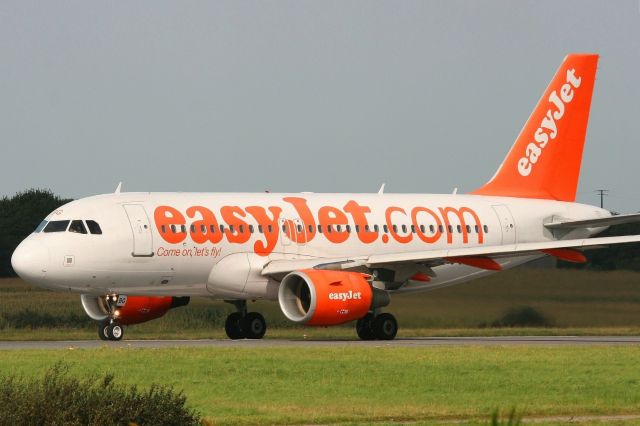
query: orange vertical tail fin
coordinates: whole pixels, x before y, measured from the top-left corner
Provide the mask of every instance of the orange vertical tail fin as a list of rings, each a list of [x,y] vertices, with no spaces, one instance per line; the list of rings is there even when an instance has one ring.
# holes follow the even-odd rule
[[[472,194],[575,201],[576,194],[598,59],[597,54],[570,54],[564,60],[516,140],[510,151],[492,179]]]

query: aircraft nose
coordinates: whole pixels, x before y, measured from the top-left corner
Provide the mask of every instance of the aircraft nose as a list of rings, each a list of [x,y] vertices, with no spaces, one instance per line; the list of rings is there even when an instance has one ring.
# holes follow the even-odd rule
[[[12,254],[11,260],[11,264],[15,272],[23,279],[30,282],[37,282],[45,277],[46,272],[49,265],[49,252],[47,247],[41,242],[30,239],[28,239],[21,242]]]

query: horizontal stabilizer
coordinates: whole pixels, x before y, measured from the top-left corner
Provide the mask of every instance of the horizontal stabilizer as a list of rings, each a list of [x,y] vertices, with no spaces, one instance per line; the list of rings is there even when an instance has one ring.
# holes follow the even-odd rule
[[[640,222],[640,213],[633,214],[629,214],[583,220],[573,221],[556,222],[545,224],[545,227],[549,229],[572,229],[581,228],[602,227],[622,224]]]

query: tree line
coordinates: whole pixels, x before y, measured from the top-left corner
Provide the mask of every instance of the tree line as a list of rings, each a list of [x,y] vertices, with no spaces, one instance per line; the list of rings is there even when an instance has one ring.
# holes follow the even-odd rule
[[[19,243],[30,234],[41,221],[51,212],[72,200],[61,198],[48,189],[30,189],[19,193],[11,197],[4,196],[0,200],[0,277],[16,276],[10,265],[11,255]],[[607,249],[587,250],[586,254],[588,262],[582,265],[570,264],[566,262],[559,262],[557,266],[565,268],[576,268],[598,270],[615,270],[620,269],[640,271],[640,244],[625,244],[613,246]],[[635,235],[640,234],[640,222],[613,226],[599,236]]]
[[[30,189],[19,193],[11,197],[3,196],[0,200],[0,277],[16,276],[10,265],[11,255],[20,242],[29,235],[44,218],[52,211],[71,200],[62,198],[45,189]]]

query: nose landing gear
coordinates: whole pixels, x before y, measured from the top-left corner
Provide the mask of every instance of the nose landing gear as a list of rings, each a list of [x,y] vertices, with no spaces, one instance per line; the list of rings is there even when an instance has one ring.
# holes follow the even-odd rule
[[[120,341],[124,336],[124,327],[117,319],[116,310],[118,303],[119,295],[107,295],[104,300],[106,306],[109,312],[108,318],[100,322],[98,328],[98,335],[101,340],[108,341]]]
[[[124,327],[116,320],[105,320],[100,323],[98,327],[98,335],[102,341],[103,340],[120,341],[124,335]]]
[[[230,339],[235,340],[246,338],[249,339],[261,339],[265,335],[267,328],[266,322],[264,318],[260,313],[254,312],[247,312],[247,305],[246,300],[235,300],[233,301],[227,301],[235,306],[237,311],[230,314],[225,321],[225,332]]]

